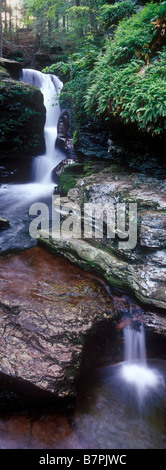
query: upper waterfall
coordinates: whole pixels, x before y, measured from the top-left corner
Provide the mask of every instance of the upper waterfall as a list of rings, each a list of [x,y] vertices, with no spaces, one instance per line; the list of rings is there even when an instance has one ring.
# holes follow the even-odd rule
[[[35,182],[44,184],[48,184],[52,182],[52,171],[56,164],[56,160],[55,145],[57,134],[57,127],[58,121],[60,114],[59,95],[61,91],[63,85],[61,81],[55,75],[49,74],[43,74],[42,72],[31,69],[23,69],[21,76],[21,81],[32,84],[40,89],[43,95],[44,99],[44,103],[46,110],[46,119],[44,131],[45,141],[45,145],[46,149],[45,154],[41,156],[34,159],[32,170],[32,178]]]

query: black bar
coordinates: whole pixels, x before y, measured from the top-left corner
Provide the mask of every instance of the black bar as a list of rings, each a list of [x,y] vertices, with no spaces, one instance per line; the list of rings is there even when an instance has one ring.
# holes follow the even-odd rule
[[[148,463],[148,469],[150,465],[157,466],[164,456],[164,453],[161,457],[161,450],[123,450],[125,449],[115,450],[110,449],[104,450],[95,450],[87,449],[89,450],[60,449],[56,450],[48,449],[50,450],[34,449],[0,449],[1,468],[3,468],[2,463],[4,462],[6,468],[11,468],[7,466],[12,464],[12,468],[24,468],[24,466],[32,465],[32,468],[42,468],[46,465],[48,469],[50,466],[54,468],[54,466],[64,468],[79,469],[83,466],[88,469],[97,467],[101,468],[109,468],[116,467],[129,468],[133,469],[134,467],[140,466],[140,469]]]

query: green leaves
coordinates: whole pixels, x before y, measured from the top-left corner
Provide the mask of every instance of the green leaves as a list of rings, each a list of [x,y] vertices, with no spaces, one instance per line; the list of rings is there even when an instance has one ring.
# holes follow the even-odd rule
[[[98,19],[105,28],[107,28],[113,25],[117,25],[123,18],[127,18],[131,16],[132,14],[136,12],[136,8],[134,4],[129,0],[125,1],[124,1],[117,3],[113,5],[105,4],[101,6],[99,13]]]
[[[153,43],[153,39],[156,34],[156,24],[151,21],[166,12],[166,4],[150,4],[128,20],[123,20],[119,25],[117,29],[113,40],[107,39],[105,53],[99,55],[91,77],[92,82],[86,93],[85,108],[87,114],[91,114],[104,115],[105,119],[112,115],[119,118],[126,123],[131,122],[136,123],[138,128],[153,135],[157,134],[161,134],[165,131],[166,119],[166,48],[163,48],[154,59],[151,65],[147,66],[146,63],[148,54],[152,54],[151,46]]]
[[[134,60],[128,65],[120,68],[108,67],[102,76],[100,74],[100,80],[97,80],[98,74],[96,76],[95,82],[89,89],[86,98],[85,109],[90,113],[95,111],[99,115],[106,113],[108,117],[111,114],[119,117],[125,122],[135,122],[140,129],[151,133],[152,135],[164,132],[164,118],[166,118],[166,81],[162,78],[163,69],[163,60],[161,53],[159,60],[154,62],[153,66],[147,67],[143,74],[140,73],[144,62]],[[160,69],[162,71],[161,76],[159,73]],[[166,55],[164,50],[163,55]]]
[[[158,33],[161,22],[165,24],[163,19],[166,12],[166,3],[159,4],[149,4],[128,19],[123,19],[118,25],[113,37],[109,35],[105,38],[104,48],[98,48],[94,34],[90,34],[80,41],[78,51],[70,56],[67,62],[62,61],[44,70],[47,72],[59,74],[66,78],[61,97],[70,101],[75,119],[78,123],[87,121],[89,117],[102,116],[107,120],[112,116],[126,123],[132,122],[137,124],[137,128],[154,135],[163,133],[166,125],[166,48],[162,47],[161,51],[157,54],[153,48],[154,40],[158,39]],[[129,1],[113,5],[103,4],[98,14],[101,19],[108,15],[112,15],[112,19],[118,14],[118,20],[125,10],[127,16],[130,9]],[[147,65],[150,57],[151,63]]]

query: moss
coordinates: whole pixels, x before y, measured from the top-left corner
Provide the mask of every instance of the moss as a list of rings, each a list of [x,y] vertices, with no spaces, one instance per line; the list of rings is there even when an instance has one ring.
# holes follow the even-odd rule
[[[76,164],[68,165],[65,167],[65,172],[74,175],[72,174],[76,174],[75,173],[80,175],[80,173],[81,175],[83,170],[84,172],[84,163],[74,163]]]
[[[105,173],[118,174],[116,173],[121,174],[123,174],[121,175],[125,174],[126,170],[120,165],[114,164],[109,165],[108,167],[104,168],[103,172]]]
[[[1,66],[0,77],[0,105],[1,121],[0,132],[1,158],[21,155],[21,157],[25,155],[30,156],[36,155],[44,151],[44,135],[45,113],[45,108],[43,102],[43,97],[40,91],[36,88],[13,79],[9,76],[5,76]]]
[[[93,175],[93,173],[96,173],[102,169],[104,164],[105,163],[93,160],[88,160],[83,163],[78,163],[66,166],[60,178],[58,189],[61,195],[66,195],[70,189],[74,188],[76,185],[79,179]]]
[[[78,130],[76,130],[78,129],[74,130],[73,135],[73,146],[75,146],[77,144],[78,140]]]
[[[118,276],[109,274],[104,271],[101,267],[99,263],[88,258],[87,256],[83,258],[82,259],[76,251],[76,250],[72,251],[68,246],[65,250],[65,247],[61,247],[55,246],[55,244],[51,241],[51,237],[49,240],[45,239],[41,236],[43,235],[37,237],[38,244],[45,247],[49,250],[54,253],[58,253],[61,256],[63,256],[71,261],[73,264],[78,266],[89,272],[93,272],[98,273],[98,274],[103,276],[109,283],[111,285],[119,288],[122,289],[126,287],[126,283],[122,278],[121,280]],[[100,246],[97,247],[100,248]]]
[[[0,79],[6,78],[10,77],[10,74],[4,67],[0,66]]]
[[[60,181],[58,187],[58,189],[61,195],[66,195],[70,189],[72,189],[76,184],[79,178],[78,176],[73,177],[75,176],[68,175],[67,180],[66,179],[66,173],[63,173],[61,176]]]

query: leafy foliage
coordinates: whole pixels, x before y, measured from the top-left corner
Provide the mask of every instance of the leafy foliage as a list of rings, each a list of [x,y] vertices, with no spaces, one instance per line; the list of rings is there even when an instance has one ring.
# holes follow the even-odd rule
[[[101,23],[104,27],[106,29],[112,25],[117,25],[123,18],[127,18],[131,16],[132,14],[136,12],[136,8],[134,4],[129,0],[127,0],[119,3],[115,3],[114,5],[105,4],[101,6],[98,18]]]
[[[86,116],[85,110],[83,105],[87,88],[89,85],[89,77],[90,73],[93,69],[96,60],[98,56],[98,48],[95,43],[93,35],[88,37],[85,41],[82,41],[82,46],[79,52],[70,55],[68,62],[60,62],[44,69],[43,72],[48,73],[54,73],[61,76],[67,82],[65,83],[61,97],[61,100],[69,101],[72,102],[72,106],[76,117],[78,120],[83,121]]]
[[[106,113],[108,116],[111,115],[121,118],[125,123],[132,122],[136,122],[140,130],[145,130],[153,134],[159,134],[163,132],[166,127],[166,89],[165,76],[166,72],[165,57],[165,49],[156,60],[150,67],[144,66],[144,62],[139,60],[131,60],[129,64],[125,67],[117,68],[112,68],[112,73],[108,75],[109,71],[108,69],[104,71],[106,80],[104,88],[102,85],[103,76],[100,76],[100,80],[92,85],[87,94],[85,107],[88,113],[95,112],[100,115]],[[94,103],[94,94],[97,98]]]
[[[72,55],[67,62],[61,62],[44,71],[48,72],[59,73],[66,76],[67,82],[64,87],[62,97],[70,100],[77,120],[83,122],[90,117],[103,116],[108,121],[112,116],[121,120],[125,123],[136,123],[138,128],[153,135],[162,134],[166,128],[166,49],[164,45],[164,30],[166,10],[166,2],[158,4],[149,4],[128,19],[120,21],[113,38],[108,36],[105,40],[104,49],[99,53],[93,37],[88,41],[88,45],[84,42],[78,53]],[[117,10],[116,5],[103,5],[103,12],[111,12],[115,14]],[[122,2],[119,12],[129,10],[128,2]],[[158,47],[162,51],[157,51]]]
[[[166,127],[166,51],[165,46],[153,59],[153,43],[158,32],[155,21],[158,17],[162,18],[166,12],[166,3],[160,5],[156,4],[151,4],[142,9],[139,13],[133,16],[128,20],[123,20],[118,27],[113,41],[107,41],[106,49],[106,53],[99,56],[91,78],[92,82],[91,86],[87,90],[85,104],[85,108],[87,113],[105,114],[107,118],[112,115],[121,118],[125,123],[132,122],[137,123],[139,129],[149,132],[153,135],[163,133]],[[150,65],[146,58],[152,57],[153,61]]]

